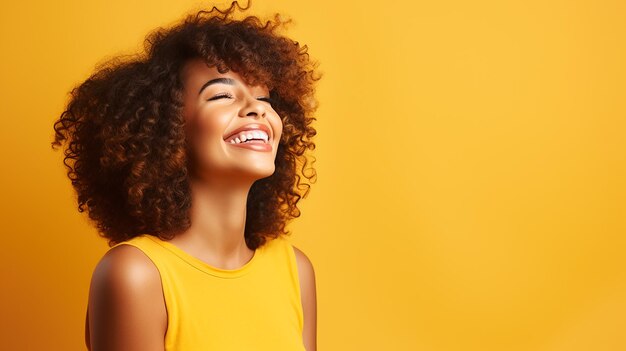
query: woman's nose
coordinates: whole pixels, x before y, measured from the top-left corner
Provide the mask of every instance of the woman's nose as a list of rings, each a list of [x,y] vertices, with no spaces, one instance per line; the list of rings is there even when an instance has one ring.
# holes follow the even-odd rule
[[[263,102],[249,95],[246,99],[245,105],[240,111],[239,116],[242,117],[250,116],[259,117],[265,117],[265,107]]]

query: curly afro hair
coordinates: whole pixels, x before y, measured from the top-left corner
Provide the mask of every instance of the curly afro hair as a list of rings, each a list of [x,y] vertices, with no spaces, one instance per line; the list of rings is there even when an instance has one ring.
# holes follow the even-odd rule
[[[316,82],[322,77],[316,69],[318,64],[310,58],[307,47],[277,33],[288,23],[277,14],[265,22],[255,16],[236,19],[235,10],[247,10],[234,1],[229,8],[222,10],[215,8],[189,15],[173,26],[154,30],[145,38],[145,52],[136,55],[115,58],[99,66],[91,76],[71,91],[65,110],[54,124],[53,150],[65,143],[63,162],[68,169],[67,174],[76,192],[79,212],[86,211],[100,233],[112,245],[142,234],[149,234],[167,240],[190,227],[189,210],[191,205],[187,145],[184,129],[181,70],[188,60],[200,58],[223,73],[231,69],[240,74],[248,84],[264,83],[268,86],[273,104],[283,123],[283,130],[276,156],[275,171],[271,176],[255,181],[248,194],[245,238],[248,248],[255,249],[272,239],[290,233],[284,229],[288,221],[301,215],[296,203],[308,194],[310,186],[316,179],[314,160],[306,151],[316,149],[313,141],[316,131],[311,125],[317,105],[314,95]]]

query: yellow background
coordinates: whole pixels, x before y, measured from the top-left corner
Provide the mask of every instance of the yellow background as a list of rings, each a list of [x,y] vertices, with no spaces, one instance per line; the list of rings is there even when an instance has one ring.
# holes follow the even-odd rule
[[[626,1],[343,1],[256,1],[251,8],[256,15],[278,11],[295,19],[288,35],[308,46],[325,76],[319,86],[317,169],[318,181],[302,204],[303,216],[292,223],[293,241],[312,258],[318,278],[319,350],[626,350],[626,184]],[[81,213],[76,212],[74,195],[58,152],[51,151],[52,124],[62,111],[69,89],[87,77],[97,63],[110,56],[137,51],[145,34],[155,27],[169,24],[203,3],[196,1],[97,1],[36,1],[5,2],[0,11],[1,173],[0,271],[1,275],[0,338],[4,350],[84,350],[83,331],[89,279],[95,264],[108,247]]]

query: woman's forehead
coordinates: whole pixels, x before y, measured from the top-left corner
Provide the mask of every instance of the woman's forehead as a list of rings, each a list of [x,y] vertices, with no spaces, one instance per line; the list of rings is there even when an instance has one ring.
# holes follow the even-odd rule
[[[182,76],[185,87],[192,88],[196,86],[200,87],[208,81],[218,78],[227,78],[233,80],[237,83],[246,85],[250,85],[245,78],[237,72],[231,69],[223,73],[220,72],[216,66],[209,66],[203,59],[194,59],[186,63],[183,69]],[[260,83],[250,86],[257,86],[267,90],[267,84]]]

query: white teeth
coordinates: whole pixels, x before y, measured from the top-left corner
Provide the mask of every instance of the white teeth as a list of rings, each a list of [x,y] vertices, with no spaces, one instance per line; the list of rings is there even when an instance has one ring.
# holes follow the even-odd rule
[[[262,140],[266,143],[268,143],[269,139],[269,138],[268,134],[263,131],[257,130],[253,130],[255,131],[248,131],[240,133],[238,136],[233,139],[231,139],[230,143],[242,143],[248,141],[246,140],[258,139]]]
[[[267,134],[263,132],[258,131],[254,131],[253,134],[254,138],[261,139],[267,142],[269,138]]]

